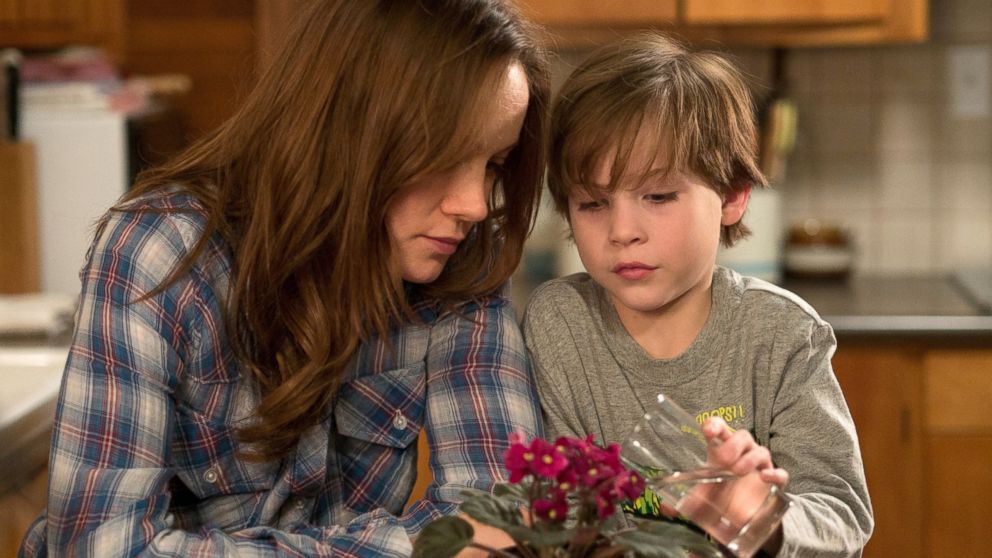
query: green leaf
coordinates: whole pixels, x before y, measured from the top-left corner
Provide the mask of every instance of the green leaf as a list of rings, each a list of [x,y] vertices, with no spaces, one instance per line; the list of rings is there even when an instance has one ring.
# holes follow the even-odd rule
[[[720,558],[721,554],[715,545],[705,537],[681,525],[667,522],[638,522],[636,530],[619,533],[613,538],[616,542],[625,546],[634,552],[638,558],[685,558],[687,550],[696,556],[705,557]]]
[[[592,553],[590,558],[620,558],[630,551],[625,547],[621,545],[610,545],[612,546],[598,548]]]
[[[525,502],[529,500],[528,488],[520,484],[515,484],[502,483],[494,485],[493,494],[497,497],[508,497]]]
[[[575,534],[574,530],[561,529],[563,530],[541,531],[523,526],[510,526],[503,529],[518,543],[523,543],[536,548],[557,547],[562,546],[571,541]]]
[[[685,558],[686,550],[672,541],[641,531],[631,531],[615,536],[615,542],[632,551],[637,558]]]
[[[480,492],[473,495],[460,505],[460,510],[477,521],[495,527],[503,529],[507,527],[522,525],[523,521],[518,505],[512,502],[506,501],[484,492]]]
[[[470,544],[474,535],[474,530],[468,522],[458,517],[449,516],[437,519],[427,525],[415,540],[413,546],[412,558],[451,558]]]

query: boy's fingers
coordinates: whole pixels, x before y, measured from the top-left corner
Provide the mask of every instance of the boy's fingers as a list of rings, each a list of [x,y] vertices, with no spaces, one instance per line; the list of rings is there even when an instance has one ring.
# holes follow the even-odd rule
[[[709,450],[711,463],[725,467],[735,474],[744,475],[755,470],[761,470],[774,467],[769,450],[755,442],[752,436],[746,430],[739,430],[731,434],[729,428],[722,421],[710,427],[712,436]],[[722,439],[721,443],[713,441],[717,439]]]
[[[779,488],[784,489],[788,484],[790,478],[788,473],[786,470],[779,468],[769,468],[761,470],[760,475],[763,481],[768,483],[777,485]]]
[[[750,448],[741,455],[736,461],[731,464],[731,472],[739,476],[742,476],[756,470],[763,470],[773,467],[770,451],[768,449],[754,443]]]
[[[720,463],[725,464],[733,463],[739,459],[756,445],[748,432],[744,430],[732,431],[721,419],[717,419],[711,430],[713,435],[709,438],[710,451],[714,459]]]
[[[748,448],[743,444],[741,440],[732,437],[723,442],[711,442],[708,453],[708,457],[712,464],[722,468],[729,468],[739,460],[746,453]]]
[[[725,441],[730,438],[733,434],[726,422],[721,418],[719,416],[707,418],[703,425],[703,434],[708,439],[715,439],[721,441]]]
[[[774,467],[769,450],[755,442],[750,433],[745,430],[732,431],[721,417],[710,417],[703,423],[703,433],[708,442],[711,464],[726,467],[735,475],[742,476],[758,469],[763,481],[776,485],[783,489],[789,483],[789,475],[786,470]]]

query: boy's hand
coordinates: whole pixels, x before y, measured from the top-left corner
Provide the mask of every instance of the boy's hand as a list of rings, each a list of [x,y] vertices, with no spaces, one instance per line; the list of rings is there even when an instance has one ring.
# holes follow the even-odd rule
[[[758,470],[763,481],[777,486],[783,490],[788,483],[790,474],[783,469],[775,467],[768,449],[756,443],[750,433],[743,429],[732,432],[728,425],[720,417],[709,417],[703,425],[703,433],[707,441],[708,451],[708,465],[729,471],[738,476],[743,476],[754,470]]]

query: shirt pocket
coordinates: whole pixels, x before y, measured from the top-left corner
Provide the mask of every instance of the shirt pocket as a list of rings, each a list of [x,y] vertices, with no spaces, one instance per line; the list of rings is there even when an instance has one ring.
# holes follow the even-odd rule
[[[346,437],[365,443],[399,449],[405,449],[416,440],[423,425],[426,405],[426,376],[424,363],[420,362],[414,365],[358,378],[344,384],[340,389],[334,411],[335,420],[338,433]]]
[[[237,457],[239,448],[234,427],[218,419],[209,417],[197,410],[179,403],[176,410],[177,423],[176,434],[173,445],[173,459],[177,475],[196,497],[203,500],[218,496],[239,494],[248,495],[270,490],[273,486],[278,463],[274,461],[260,463],[248,462]]]
[[[401,512],[416,478],[417,438],[425,420],[426,378],[425,366],[421,363],[415,366],[392,370],[356,379],[342,385],[335,405],[334,414],[336,427],[335,456],[337,479],[332,483],[340,489],[339,496],[344,507],[355,513],[363,513],[382,508],[394,514]]]

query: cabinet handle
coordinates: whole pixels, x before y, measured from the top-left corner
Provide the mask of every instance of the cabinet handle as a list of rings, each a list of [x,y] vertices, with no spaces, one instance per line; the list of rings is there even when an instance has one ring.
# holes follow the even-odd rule
[[[905,407],[901,409],[900,416],[900,437],[902,441],[909,442],[912,434],[911,419],[911,414],[909,409]]]

